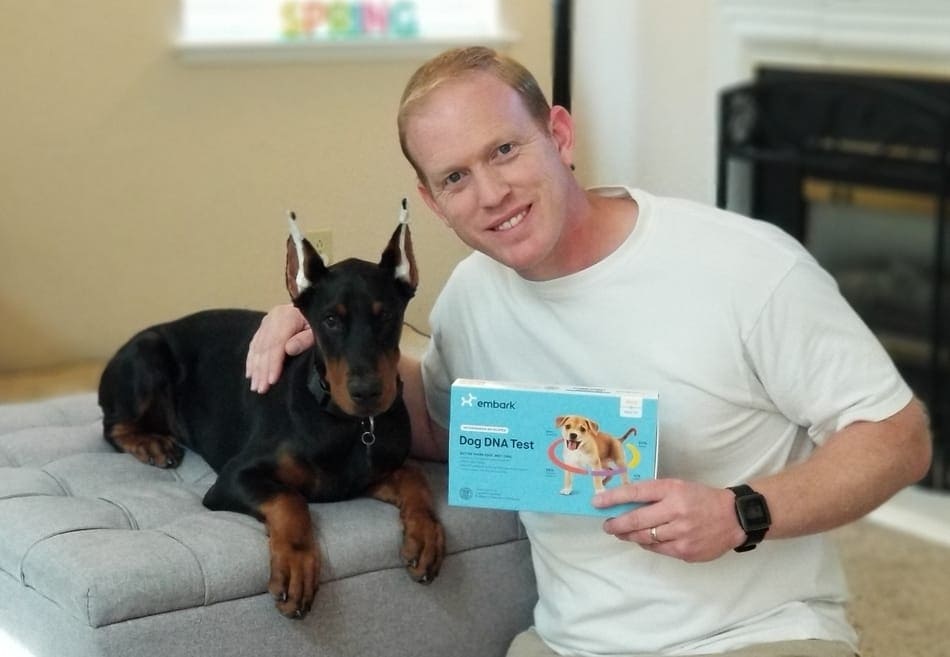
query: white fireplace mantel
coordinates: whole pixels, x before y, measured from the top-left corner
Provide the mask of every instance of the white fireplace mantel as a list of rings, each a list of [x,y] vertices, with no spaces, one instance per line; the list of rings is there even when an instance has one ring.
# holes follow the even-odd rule
[[[716,77],[720,87],[749,78],[757,65],[771,63],[804,67],[856,69],[886,73],[907,73],[921,75],[950,76],[950,3],[946,0],[716,0],[715,23]]]

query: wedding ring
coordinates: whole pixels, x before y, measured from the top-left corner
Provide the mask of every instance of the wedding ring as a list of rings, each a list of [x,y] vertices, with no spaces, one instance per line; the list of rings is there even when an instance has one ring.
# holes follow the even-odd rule
[[[657,527],[652,527],[649,532],[653,542],[659,544],[660,540],[657,535]]]

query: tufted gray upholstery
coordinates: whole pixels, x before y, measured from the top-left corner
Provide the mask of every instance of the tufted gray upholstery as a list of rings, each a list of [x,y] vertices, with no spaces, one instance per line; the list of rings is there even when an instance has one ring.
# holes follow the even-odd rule
[[[178,469],[162,471],[115,452],[102,440],[100,414],[93,395],[89,394],[0,407],[0,655],[15,648],[37,656],[168,655],[257,655],[265,653],[320,655],[501,655],[514,633],[530,624],[531,609],[536,597],[527,541],[514,513],[453,508],[445,505],[446,470],[442,464],[423,464],[435,490],[446,531],[448,554],[440,577],[430,586],[417,585],[405,574],[399,560],[400,529],[395,508],[367,499],[311,507],[324,558],[321,589],[313,613],[301,622],[280,617],[266,593],[268,558],[264,526],[246,515],[206,510],[200,501],[216,475],[198,455],[189,452]]]

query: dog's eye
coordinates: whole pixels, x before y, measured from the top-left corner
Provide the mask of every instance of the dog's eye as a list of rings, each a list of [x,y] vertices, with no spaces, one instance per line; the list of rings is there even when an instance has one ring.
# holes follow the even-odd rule
[[[339,317],[336,315],[331,314],[324,317],[322,322],[324,327],[328,330],[333,331],[337,331],[342,327],[342,323]]]

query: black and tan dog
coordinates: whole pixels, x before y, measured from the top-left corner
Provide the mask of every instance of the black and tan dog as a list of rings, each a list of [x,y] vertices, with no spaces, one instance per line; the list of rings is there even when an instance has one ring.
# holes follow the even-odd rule
[[[286,283],[292,299],[312,327],[316,344],[309,352],[288,360],[279,382],[263,396],[249,390],[243,374],[250,339],[261,322],[262,313],[237,310],[210,310],[141,331],[122,347],[103,370],[98,397],[104,413],[104,436],[114,447],[158,468],[177,467],[187,447],[202,455],[219,475],[203,499],[207,508],[247,513],[264,522],[270,538],[270,591],[281,614],[300,618],[310,610],[319,582],[321,561],[307,502],[328,502],[366,495],[397,505],[405,534],[401,553],[414,580],[430,582],[439,572],[444,550],[443,531],[433,511],[431,492],[421,472],[404,464],[410,448],[410,427],[397,370],[403,315],[418,281],[408,225],[401,221],[377,264],[351,258],[327,267],[308,241],[302,238],[291,214],[291,237],[287,243]]]

